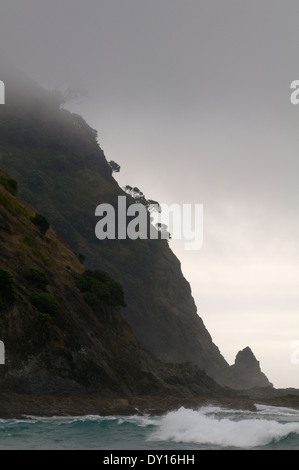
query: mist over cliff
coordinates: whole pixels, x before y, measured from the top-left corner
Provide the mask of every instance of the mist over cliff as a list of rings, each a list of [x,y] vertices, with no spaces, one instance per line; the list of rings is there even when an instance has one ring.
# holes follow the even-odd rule
[[[189,361],[203,370],[220,384],[238,386],[238,371],[236,367],[233,382],[231,378],[231,369],[212,339],[197,311],[189,283],[182,274],[180,262],[171,250],[167,240],[98,240],[95,235],[95,209],[99,204],[108,203],[117,208],[118,196],[125,196],[132,201],[115,180],[105,155],[99,144],[96,130],[92,129],[82,117],[63,108],[65,97],[56,90],[47,92],[29,78],[14,73],[3,77],[6,83],[6,105],[0,109],[0,161],[11,177],[18,182],[20,196],[48,219],[54,230],[84,262],[84,267],[89,270],[102,269],[122,285],[127,306],[120,308],[121,314],[128,323],[138,342],[148,351],[164,362],[181,363]],[[256,385],[256,376],[245,383],[248,388]]]

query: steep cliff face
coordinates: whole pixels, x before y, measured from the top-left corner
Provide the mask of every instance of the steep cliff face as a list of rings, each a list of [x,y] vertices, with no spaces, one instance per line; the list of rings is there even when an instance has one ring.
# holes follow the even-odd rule
[[[0,392],[10,392],[28,394],[96,393],[104,397],[121,397],[151,395],[186,397],[197,394],[212,395],[220,389],[206,373],[191,364],[178,365],[162,363],[140,346],[127,323],[120,314],[117,304],[123,302],[118,290],[111,291],[113,297],[107,297],[107,286],[119,287],[110,277],[100,272],[101,281],[108,280],[103,289],[103,281],[96,285],[93,277],[91,284],[91,291],[87,290],[90,274],[82,265],[71,249],[58,237],[51,227],[45,230],[45,225],[36,222],[36,211],[18,197],[16,183],[0,168],[0,338],[5,346],[5,364],[0,365]]]
[[[228,366],[213,342],[196,310],[189,285],[182,275],[179,262],[170,249],[166,240],[98,240],[95,235],[95,208],[102,203],[117,204],[117,196],[125,194],[114,179],[109,165],[96,139],[96,134],[81,117],[58,108],[52,95],[33,85],[28,79],[25,96],[13,82],[7,79],[6,105],[0,109],[0,146],[1,162],[19,183],[20,195],[49,219],[53,227],[75,252],[81,253],[86,257],[85,266],[94,269],[100,266],[123,284],[128,306],[122,312],[139,341],[150,351],[163,360],[184,362],[188,359],[204,369],[213,376],[217,376],[220,369]]]
[[[95,235],[95,208],[102,203],[110,203],[117,209],[118,196],[125,194],[113,177],[111,169],[102,150],[98,145],[96,132],[81,117],[60,108],[54,95],[43,90],[32,82],[22,77],[22,87],[8,76],[6,83],[6,105],[0,109],[0,158],[10,175],[18,181],[20,194],[26,201],[47,217],[58,234],[75,252],[85,255],[85,267],[91,269],[103,269],[123,285],[127,304],[121,311],[140,344],[163,361],[174,362],[190,361],[206,371],[211,377],[224,383],[229,366],[214,343],[202,320],[198,315],[189,284],[182,274],[179,261],[172,252],[166,240],[98,240]],[[133,200],[127,194],[128,204]]]

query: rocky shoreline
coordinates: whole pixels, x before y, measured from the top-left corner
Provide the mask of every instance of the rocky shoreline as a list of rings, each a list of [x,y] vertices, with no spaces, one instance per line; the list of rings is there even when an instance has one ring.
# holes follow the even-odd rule
[[[160,398],[162,397],[147,397],[117,398],[113,399],[95,395],[84,396],[80,395],[45,396],[10,394],[0,394],[0,419],[7,419],[12,418],[19,419],[28,416],[38,416],[42,417],[59,416],[68,416],[97,415],[107,416],[116,415],[139,415],[143,414],[154,415],[160,415],[173,410],[183,407],[196,409],[211,404],[244,409],[254,409],[254,401],[246,399],[210,399],[207,397],[201,397],[185,399],[174,397]]]
[[[149,396],[122,398],[108,398],[93,394],[87,395],[27,395],[11,393],[4,393],[0,394],[0,419],[20,419],[32,416],[46,417],[57,416],[75,416],[92,415],[111,416],[115,415],[124,416],[140,415],[144,414],[153,416],[161,415],[171,411],[179,409],[181,407],[197,409],[203,406],[211,405],[234,409],[241,409],[255,411],[257,403],[261,404],[299,409],[299,391],[292,393],[287,393],[287,391],[278,391],[270,396],[262,396],[255,393],[242,396],[230,397],[215,397],[201,396],[189,398]]]

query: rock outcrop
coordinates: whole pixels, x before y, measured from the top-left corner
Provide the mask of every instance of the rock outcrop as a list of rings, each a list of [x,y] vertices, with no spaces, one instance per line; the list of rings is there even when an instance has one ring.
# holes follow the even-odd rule
[[[235,363],[230,367],[225,376],[225,384],[235,389],[240,389],[244,390],[254,388],[272,387],[273,386],[269,381],[265,374],[261,370],[259,362],[255,357],[253,353],[249,347],[247,347],[237,353],[235,360]]]

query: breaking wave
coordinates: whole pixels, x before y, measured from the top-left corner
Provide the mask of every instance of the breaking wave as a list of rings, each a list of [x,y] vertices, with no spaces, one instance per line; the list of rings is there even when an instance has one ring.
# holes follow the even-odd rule
[[[171,412],[163,417],[158,427],[150,437],[152,441],[170,441],[178,443],[182,443],[206,445],[227,448],[255,448],[267,445],[271,443],[278,442],[293,434],[299,436],[299,411],[285,408],[279,408],[268,406],[257,406],[257,412],[253,412],[232,410],[227,410],[217,407],[205,407],[197,411],[189,409],[181,408],[177,411]]]

